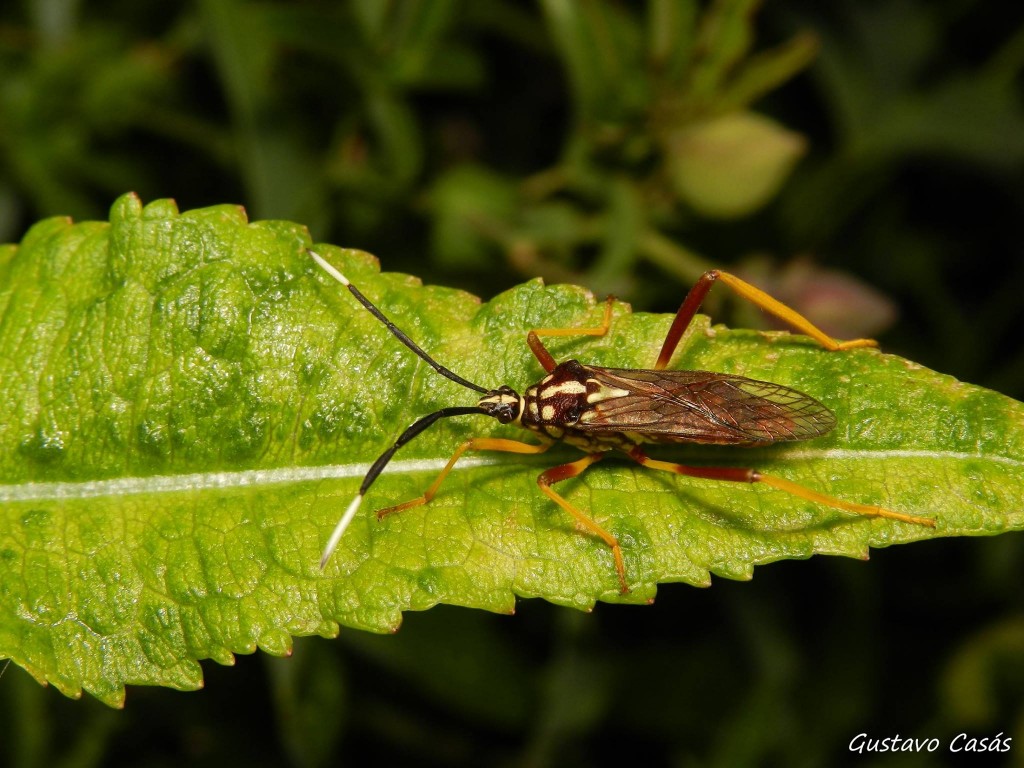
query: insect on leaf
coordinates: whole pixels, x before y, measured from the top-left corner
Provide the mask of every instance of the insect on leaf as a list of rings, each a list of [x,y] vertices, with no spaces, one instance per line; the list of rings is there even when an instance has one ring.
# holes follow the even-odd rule
[[[286,653],[294,635],[334,636],[341,626],[386,633],[399,628],[402,612],[447,603],[511,613],[518,595],[585,609],[599,600],[644,603],[664,581],[708,585],[712,574],[746,580],[756,565],[822,553],[864,558],[870,548],[940,536],[995,534],[1024,526],[1024,405],[874,350],[826,352],[804,337],[709,328],[705,320],[694,323],[671,368],[702,369],[768,381],[806,393],[836,413],[837,428],[814,440],[769,448],[670,449],[661,457],[722,466],[752,466],[839,498],[936,519],[936,529],[845,514],[765,487],[683,478],[610,458],[558,489],[620,540],[631,592],[621,596],[610,551],[539,492],[534,479],[544,469],[580,456],[567,446],[540,456],[468,456],[457,465],[432,503],[377,522],[372,511],[422,494],[460,442],[474,435],[531,439],[516,427],[473,416],[440,422],[403,449],[377,482],[325,570],[318,563],[326,539],[372,462],[413,419],[443,407],[475,404],[476,395],[436,375],[309,259],[307,231],[289,222],[250,222],[236,206],[179,213],[169,200],[144,206],[130,194],[115,203],[109,223],[46,220],[0,256],[0,654],[72,697],[85,690],[111,705],[121,704],[127,683],[197,689],[202,658],[229,664],[236,653]],[[317,247],[425,350],[472,382],[525,388],[543,375],[524,342],[528,328],[594,326],[602,306],[581,289],[530,281],[483,304],[470,295],[379,271],[375,259],[361,252]],[[651,368],[671,319],[634,313],[620,303],[605,338],[557,338],[548,345],[555,357],[611,368]]]

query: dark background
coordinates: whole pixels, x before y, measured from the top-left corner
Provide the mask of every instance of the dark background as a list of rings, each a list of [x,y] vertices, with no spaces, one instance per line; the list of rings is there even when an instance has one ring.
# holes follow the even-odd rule
[[[1024,398],[1024,109],[1024,10],[1011,3],[912,0],[767,3],[754,13],[739,2],[301,2],[23,2],[0,6],[0,242],[17,242],[34,220],[55,215],[102,219],[116,196],[133,189],[146,201],[172,196],[183,210],[219,203],[243,203],[252,217],[305,222],[316,239],[374,252],[384,267],[489,296],[536,274],[616,293],[640,310],[673,311],[691,281],[709,264],[760,277],[772,291],[808,312],[827,293],[830,326],[837,335],[875,334],[886,350],[1017,398]],[[761,567],[750,584],[717,579],[710,590],[666,584],[651,608],[600,606],[589,616],[526,600],[513,618],[445,607],[410,615],[394,638],[343,630],[339,640],[298,639],[292,658],[240,657],[234,669],[207,663],[204,692],[131,688],[123,713],[43,689],[13,665],[0,679],[0,762],[11,765],[498,765],[969,765],[986,757],[948,753],[955,735],[1013,737],[1013,751],[999,760],[1024,766],[1024,551],[1019,534],[997,538],[932,542],[874,552],[870,563],[824,558]],[[712,210],[674,182],[683,165],[708,153],[686,154],[676,142],[716,120],[752,110],[775,121],[733,153],[778,162],[770,140],[783,135],[804,148],[776,191],[743,210]],[[846,745],[859,734],[940,739],[936,754],[857,755]],[[702,33],[652,43],[689,11]],[[716,319],[750,325],[761,318],[713,304]],[[739,191],[765,168],[756,162],[728,179]]]

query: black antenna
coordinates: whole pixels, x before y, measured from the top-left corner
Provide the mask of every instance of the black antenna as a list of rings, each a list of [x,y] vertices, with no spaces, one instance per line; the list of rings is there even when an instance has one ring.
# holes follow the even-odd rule
[[[365,476],[358,493],[339,520],[324,549],[320,564],[322,570],[333,553],[342,536],[357,512],[366,493],[396,452],[403,446],[440,419],[454,416],[478,414],[482,412],[478,406],[447,407],[417,420],[400,435],[393,445],[378,457]]]
[[[323,552],[320,565],[323,569],[358,510],[367,491],[399,449],[437,421],[448,417],[486,413],[480,406],[469,406],[449,407],[420,418],[404,431],[390,448],[380,455],[367,472],[356,496],[349,505],[334,529]],[[345,286],[360,303],[387,327],[396,338],[429,364],[440,374],[465,387],[483,394],[491,394],[490,390],[468,381],[436,362],[403,332],[396,326],[339,271],[313,250],[307,249],[311,257],[329,274]]]
[[[461,377],[438,363],[396,326],[374,305],[339,271],[311,249],[306,249],[311,257],[330,275],[344,285],[361,304],[386,326],[396,338],[435,369],[441,375],[465,387],[486,395],[490,391]]]

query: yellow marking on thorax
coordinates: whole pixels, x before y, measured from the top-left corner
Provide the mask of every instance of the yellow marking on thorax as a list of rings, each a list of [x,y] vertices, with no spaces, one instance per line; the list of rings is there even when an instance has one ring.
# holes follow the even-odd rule
[[[587,389],[586,385],[581,382],[574,380],[569,380],[553,385],[544,385],[541,389],[541,399],[545,398],[563,395],[577,395],[586,393]]]
[[[521,426],[523,416],[526,404],[526,401],[524,397],[519,398],[517,414],[515,418],[513,423]]]

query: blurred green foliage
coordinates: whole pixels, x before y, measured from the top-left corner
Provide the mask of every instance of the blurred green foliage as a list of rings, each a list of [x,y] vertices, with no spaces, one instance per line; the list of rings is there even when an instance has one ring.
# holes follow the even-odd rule
[[[388,268],[488,295],[536,274],[614,291],[643,309],[670,311],[705,264],[721,264],[757,277],[788,303],[825,310],[837,335],[881,332],[884,347],[948,373],[1024,398],[1024,173],[1024,8],[963,0],[746,1],[491,0],[263,2],[213,0],[185,3],[23,0],[0,7],[0,241],[16,241],[31,222],[53,214],[102,219],[115,196],[134,189],[146,200],[174,196],[182,208],[242,201],[253,217],[308,221],[315,238],[375,252]],[[665,588],[649,609],[603,608],[586,617],[527,600],[515,618],[481,616],[451,608],[411,616],[393,639],[345,633],[338,642],[301,641],[292,660],[240,657],[236,670],[207,665],[208,691],[194,695],[135,688],[120,715],[93,701],[68,702],[12,667],[0,679],[0,753],[7,765],[324,764],[362,754],[417,765],[590,765],[628,760],[648,765],[834,765],[853,761],[845,745],[859,732],[950,739],[958,733],[1014,736],[1011,763],[1024,762],[1024,635],[1021,631],[1024,555],[1017,536],[942,543],[877,553],[870,565],[822,560],[763,568],[750,584],[717,581],[713,589]],[[948,764],[946,751],[934,755],[858,756],[857,764]]]

